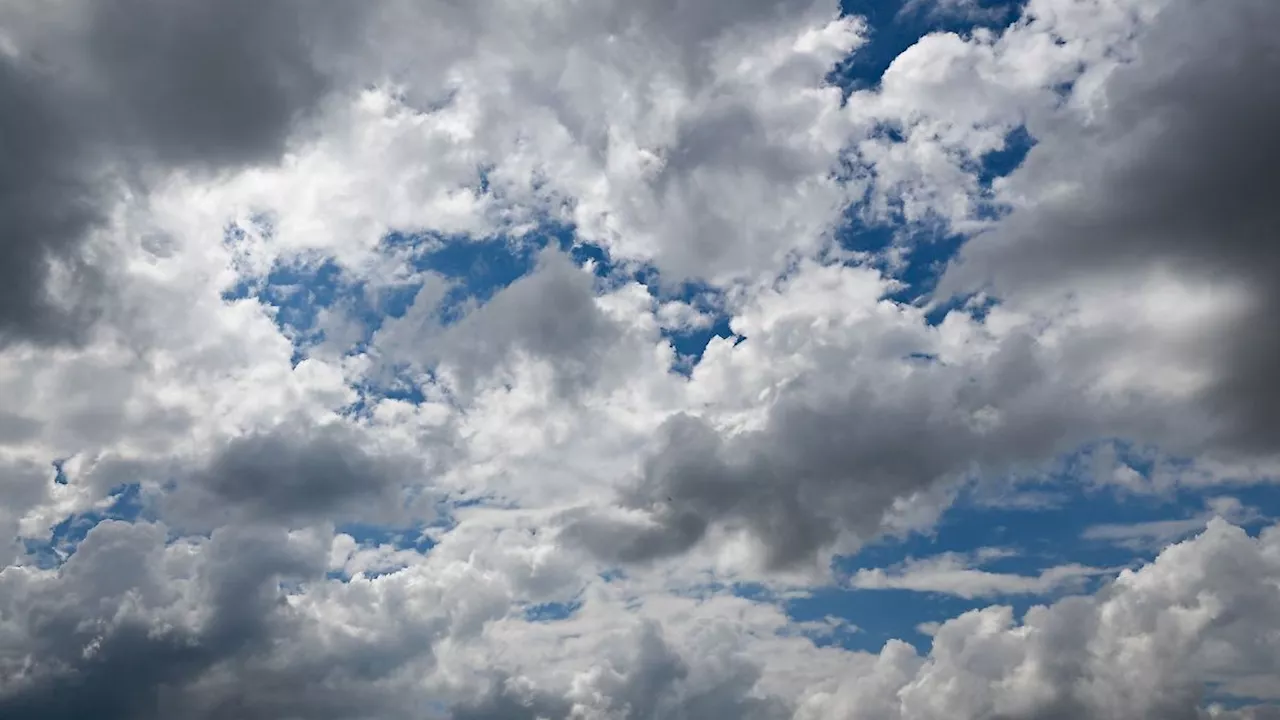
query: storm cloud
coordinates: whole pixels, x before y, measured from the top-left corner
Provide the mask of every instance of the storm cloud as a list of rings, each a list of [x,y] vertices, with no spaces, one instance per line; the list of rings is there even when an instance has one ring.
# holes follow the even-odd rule
[[[236,0],[214,4],[190,0],[114,0],[10,5],[0,10],[10,46],[0,58],[0,273],[0,342],[30,341],[45,344],[78,340],[103,308],[110,258],[99,258],[86,243],[128,185],[143,182],[158,168],[210,171],[277,160],[298,122],[314,109],[330,87],[328,69],[315,54],[315,40],[326,39],[325,49],[336,51],[337,28],[351,33],[361,13],[339,9],[305,8],[292,0]]]
[[[1267,0],[1232,0],[1224,3],[1180,2],[1163,11],[1138,45],[1136,60],[1115,70],[1104,85],[1105,111],[1092,122],[1079,128],[1031,125],[1030,130],[1043,136],[1011,180],[1034,200],[969,242],[939,285],[945,291],[990,287],[995,295],[1012,297],[1083,285],[1095,277],[1117,277],[1162,267],[1225,287],[1240,286],[1248,293],[1247,307],[1228,326],[1210,330],[1204,342],[1218,375],[1201,401],[1223,420],[1223,446],[1248,453],[1270,455],[1280,451],[1280,333],[1276,332],[1280,301],[1276,278],[1280,270],[1280,184],[1275,169],[1280,162],[1280,82],[1280,57],[1273,38],[1280,29],[1280,6]]]

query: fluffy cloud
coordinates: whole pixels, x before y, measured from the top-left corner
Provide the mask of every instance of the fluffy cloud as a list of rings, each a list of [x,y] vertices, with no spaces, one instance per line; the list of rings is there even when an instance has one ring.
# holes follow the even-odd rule
[[[0,335],[7,343],[16,340],[56,341],[78,336],[101,307],[105,268],[86,245],[94,228],[106,221],[128,186],[146,180],[155,165],[214,170],[278,158],[298,118],[315,107],[330,84],[312,52],[316,42],[329,49],[342,34],[331,32],[357,19],[344,11],[304,12],[293,2],[234,2],[214,10],[194,2],[160,3],[149,0],[122,0],[103,3],[74,2],[33,6],[7,2],[0,10],[7,29],[0,64],[0,95],[6,108],[3,129],[6,176],[0,182],[0,214],[5,290]]]
[[[1223,449],[1271,456],[1276,450],[1272,368],[1278,353],[1267,319],[1276,312],[1273,287],[1275,204],[1270,201],[1268,160],[1277,154],[1272,126],[1278,114],[1269,31],[1280,19],[1274,3],[1244,1],[1213,8],[1203,3],[1171,3],[1144,34],[1132,61],[1111,73],[1096,91],[1087,123],[1030,130],[1043,136],[1024,164],[1005,184],[1015,208],[1010,217],[969,244],[943,285],[955,288],[989,280],[1000,294],[1015,297],[1077,291],[1084,284],[1099,284],[1102,297],[1116,292],[1114,285],[1159,269],[1211,285],[1226,309],[1214,322],[1200,325],[1193,336],[1204,350],[1182,349],[1206,375],[1195,399],[1214,414]],[[1169,307],[1168,313],[1196,311]]]
[[[1095,597],[1074,597],[1030,609],[1019,622],[1008,607],[992,606],[951,619],[936,629],[930,654],[921,658],[903,644],[890,644],[881,652],[874,675],[845,682],[836,691],[811,698],[801,717],[911,718],[960,717],[1041,718],[1086,716],[1104,718],[1190,718],[1206,716],[1198,708],[1203,688],[1198,681],[1211,680],[1227,690],[1277,673],[1277,637],[1270,629],[1280,608],[1275,590],[1277,530],[1273,527],[1256,540],[1219,518],[1198,538],[1168,548],[1153,563],[1136,571],[1125,571]]]
[[[1276,14],[1264,0],[1032,0],[1021,7],[966,2],[914,3],[881,28],[827,0],[727,2],[373,2],[336,9],[292,2],[0,2],[0,683],[0,717],[595,718],[1267,718],[1280,670],[1280,530],[1245,533],[1265,519],[1266,499],[1225,500],[1223,485],[1276,478],[1270,325],[1267,168]],[[1111,508],[1067,534],[1107,545],[1108,559],[1062,556],[1037,576],[990,571],[991,553],[891,560],[853,575],[851,594],[895,587],[943,594],[969,612],[928,619],[932,646],[856,650],[882,618],[836,606],[799,622],[796,607],[832,591],[831,558],[947,530],[953,502],[975,488],[996,507],[1030,477]],[[926,34],[853,93],[837,85],[857,54],[904,26],[977,17],[1009,27]],[[1207,526],[1097,591],[1017,613],[981,598],[1080,592],[1088,579]],[[984,163],[1022,127],[1036,144],[1018,170],[994,181]],[[938,292],[914,305],[895,299],[929,289],[907,264],[947,266]],[[851,249],[849,219],[895,237],[884,249]],[[515,279],[483,267],[495,247],[530,266]],[[960,258],[935,257],[937,233],[965,236]],[[1194,504],[1175,514],[1151,505],[1188,495]]]

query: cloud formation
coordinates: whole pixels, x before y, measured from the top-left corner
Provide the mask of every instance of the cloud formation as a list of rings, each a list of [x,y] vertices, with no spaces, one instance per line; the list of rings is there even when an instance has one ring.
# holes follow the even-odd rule
[[[1272,205],[1278,13],[1267,0],[1043,0],[852,7],[827,0],[533,2],[384,0],[334,7],[280,0],[0,3],[0,718],[279,718],[912,720],[1259,719],[1276,716],[1280,648],[1280,527],[1270,527],[1279,468]]]
[[[312,49],[329,11],[313,13],[288,0],[225,3],[215,9],[198,2],[163,3],[144,0],[77,2],[28,6],[9,4],[0,10],[10,30],[0,62],[0,101],[8,108],[3,121],[5,175],[0,181],[1,284],[5,289],[0,340],[50,342],[77,338],[102,308],[101,288],[106,270],[85,245],[93,228],[108,220],[128,183],[146,178],[156,164],[201,172],[278,159],[296,123],[316,106],[330,84]],[[350,18],[333,19],[335,27],[349,24],[356,16]],[[327,48],[340,36],[327,32]]]
[[[1278,307],[1272,279],[1277,267],[1276,218],[1271,162],[1280,152],[1272,128],[1280,115],[1270,31],[1280,23],[1280,10],[1273,3],[1243,1],[1214,7],[1198,2],[1170,3],[1140,39],[1133,61],[1115,70],[1097,89],[1099,112],[1083,125],[1049,128],[1007,185],[1018,193],[1013,214],[969,243],[943,284],[953,289],[990,281],[998,294],[1059,292],[1091,282],[1125,281],[1162,268],[1187,277],[1212,280],[1224,297],[1237,287],[1243,295],[1220,327],[1200,327],[1201,359],[1212,374],[1198,397],[1217,417],[1224,449],[1272,455],[1277,450],[1274,367],[1280,349],[1268,329]]]

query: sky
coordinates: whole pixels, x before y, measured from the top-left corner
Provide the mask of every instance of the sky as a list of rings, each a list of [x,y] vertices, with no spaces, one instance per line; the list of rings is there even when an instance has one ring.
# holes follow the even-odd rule
[[[473,0],[221,0],[0,0],[0,720],[405,720],[1272,720],[1280,717],[1280,202],[1279,4],[1271,0]]]

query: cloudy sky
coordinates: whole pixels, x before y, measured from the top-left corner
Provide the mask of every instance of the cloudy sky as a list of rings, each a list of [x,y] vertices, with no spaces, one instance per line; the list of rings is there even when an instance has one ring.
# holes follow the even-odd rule
[[[1280,717],[1280,148],[1280,1],[1246,0],[0,0],[0,720],[203,720],[1274,720]]]

